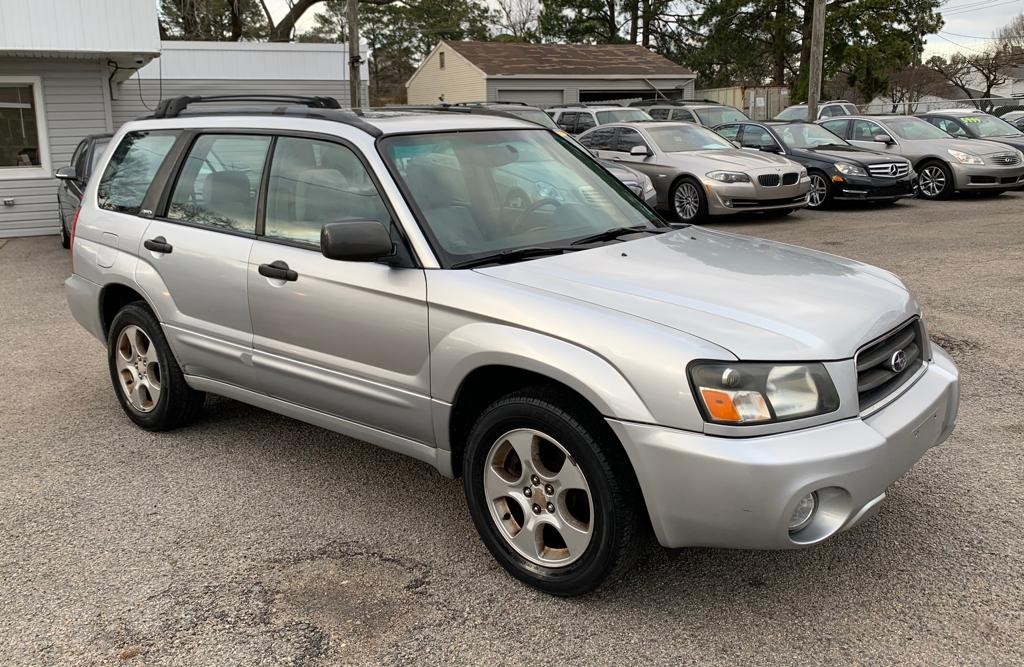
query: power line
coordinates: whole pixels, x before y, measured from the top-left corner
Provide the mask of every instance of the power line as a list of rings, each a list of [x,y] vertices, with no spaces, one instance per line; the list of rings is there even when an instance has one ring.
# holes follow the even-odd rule
[[[979,6],[964,6],[957,8],[952,11],[942,12],[942,16],[958,16],[973,13],[979,11],[986,10],[998,7],[1020,3],[1022,0],[1003,0]]]
[[[942,36],[941,34],[935,34],[935,36],[960,48],[975,52],[976,53],[983,53],[983,51],[969,47],[965,46],[947,38]]]

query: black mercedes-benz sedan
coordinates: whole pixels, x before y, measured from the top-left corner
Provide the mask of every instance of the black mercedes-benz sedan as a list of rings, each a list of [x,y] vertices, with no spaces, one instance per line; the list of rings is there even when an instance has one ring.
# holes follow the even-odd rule
[[[893,201],[915,195],[916,174],[909,161],[901,157],[879,153],[856,147],[820,125],[803,121],[777,121],[759,122],[751,121],[722,124],[716,127],[716,132],[748,149],[777,153],[803,165],[807,169],[811,184],[808,196],[808,207],[814,209],[824,208],[835,200],[852,200]]]

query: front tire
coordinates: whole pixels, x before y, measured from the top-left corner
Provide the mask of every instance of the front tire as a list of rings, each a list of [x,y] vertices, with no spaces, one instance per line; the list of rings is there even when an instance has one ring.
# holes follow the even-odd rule
[[[922,165],[918,173],[918,191],[920,198],[928,200],[936,200],[945,199],[951,196],[955,188],[955,184],[952,172],[948,166],[938,161],[930,161]]]
[[[708,204],[700,183],[691,177],[684,177],[674,184],[670,192],[669,203],[673,213],[679,221],[686,223],[696,223],[708,216]]]
[[[492,555],[509,573],[527,584],[559,596],[583,595],[619,577],[634,565],[645,543],[644,505],[628,459],[602,420],[580,401],[549,387],[532,387],[507,395],[486,408],[470,432],[463,461],[463,478],[468,507],[479,534]]]
[[[157,319],[143,302],[133,302],[120,310],[111,324],[108,336],[108,365],[114,390],[125,413],[134,423],[146,430],[157,431],[168,430],[192,422],[202,410],[205,394],[191,389],[184,380],[184,376],[171,351]]]
[[[809,173],[810,187],[807,198],[808,208],[815,210],[823,209],[828,207],[832,200],[832,188],[830,180],[824,173],[813,171]]]

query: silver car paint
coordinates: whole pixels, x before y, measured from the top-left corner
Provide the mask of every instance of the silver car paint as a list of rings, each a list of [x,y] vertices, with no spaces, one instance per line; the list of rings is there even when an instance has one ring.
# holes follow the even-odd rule
[[[604,415],[627,451],[640,480],[656,531],[663,544],[799,546],[786,536],[784,520],[799,497],[789,495],[820,482],[853,484],[845,528],[869,514],[887,485],[909,467],[924,450],[944,440],[956,415],[957,373],[939,348],[920,374],[869,415],[858,413],[853,355],[864,344],[920,312],[917,304],[894,275],[856,262],[780,244],[694,228],[576,253],[478,270],[442,270],[368,135],[340,123],[301,118],[216,116],[132,123],[120,130],[163,127],[221,127],[304,131],[344,137],[365,155],[424,269],[410,269],[326,260],[318,252],[101,210],[96,205],[96,178],[87,191],[74,248],[74,274],[66,281],[70,309],[81,324],[102,340],[101,306],[103,290],[120,283],[139,291],[164,325],[172,350],[193,387],[231,397],[413,456],[453,476],[448,421],[462,381],[477,369],[505,365],[537,372],[574,389]],[[744,429],[704,423],[685,378],[687,364],[696,359],[823,360],[841,395],[841,409],[829,415]],[[529,126],[490,117],[399,116],[376,123],[386,132]],[[283,258],[301,277],[285,285],[258,275],[256,265]],[[142,249],[142,240],[160,232],[176,249],[168,256]],[[753,534],[741,512],[755,500],[766,519]],[[854,466],[839,454],[870,447],[879,454]],[[714,511],[700,518],[690,508],[712,503],[700,495],[710,484],[715,487]],[[704,483],[688,496],[683,480],[699,471]],[[772,468],[779,445],[785,445],[786,468]],[[815,447],[841,430],[845,434],[825,451]],[[915,438],[913,446],[900,448],[909,431]]]
[[[896,142],[889,144],[882,142],[847,139],[853,145],[880,153],[898,155],[909,159],[916,170],[927,159],[941,160],[952,170],[957,190],[1007,189],[1014,186],[1000,183],[986,184],[971,184],[970,179],[971,175],[1024,178],[1024,163],[1009,168],[990,164],[972,165],[960,163],[947,152],[951,149],[983,157],[1015,151],[1012,147],[993,141],[976,139],[964,140],[951,137],[925,140],[910,140],[898,137],[888,126],[885,117],[859,116],[844,116],[823,119],[817,122],[822,124],[840,120],[865,120],[876,124]]]
[[[676,123],[654,122],[642,123],[612,123],[600,127],[623,127],[637,130],[654,154],[647,156],[636,156],[625,152],[603,150],[595,151],[600,158],[623,162],[650,177],[657,192],[658,208],[671,211],[672,188],[681,176],[691,176],[698,179],[704,187],[710,215],[734,214],[740,211],[724,206],[721,200],[731,197],[763,200],[782,199],[806,195],[811,183],[806,175],[795,184],[790,186],[764,187],[756,182],[759,174],[776,174],[782,171],[804,171],[802,166],[782,156],[739,149],[724,149],[667,153],[661,150],[646,131],[649,126],[662,127]],[[753,180],[749,183],[726,184],[709,178],[705,174],[716,170],[728,170],[746,172]],[[766,205],[742,208],[743,212],[769,210],[781,206]],[[804,205],[789,203],[780,208],[798,208]]]

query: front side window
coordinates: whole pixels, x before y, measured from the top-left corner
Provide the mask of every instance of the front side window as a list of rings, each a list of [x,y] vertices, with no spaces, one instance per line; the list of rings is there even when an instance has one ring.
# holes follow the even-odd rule
[[[690,111],[683,109],[676,109],[672,111],[671,118],[673,120],[691,122],[695,121],[693,115]]]
[[[638,131],[630,128],[619,128],[617,146],[615,150],[625,153],[629,153],[632,148],[636,146],[642,146],[646,148],[648,146]]]
[[[380,141],[382,154],[406,193],[444,266],[507,250],[544,245],[559,245],[609,229],[624,227],[661,227],[660,219],[570,140],[540,129],[460,132],[389,136]]]
[[[179,174],[167,213],[168,219],[246,233],[255,233],[257,198],[263,167],[271,141],[269,136],[243,135],[209,135],[199,136],[192,146]]]
[[[869,121],[859,119],[855,119],[853,123],[851,139],[858,141],[872,142],[877,140],[874,138],[879,135],[887,134],[881,127],[874,123]],[[944,137],[946,137],[945,133],[939,133]]]
[[[834,121],[822,122],[821,125],[838,136],[844,138],[849,138],[847,134],[850,123],[848,120],[838,120]]]
[[[680,124],[676,125],[653,126],[646,128],[647,133],[662,152],[671,153],[713,149],[733,149],[734,146],[718,134],[701,126]]]
[[[386,224],[390,224],[390,216],[372,180],[358,157],[347,147],[335,143],[306,139],[281,137],[276,144],[270,170],[267,197],[264,235],[269,238],[319,245],[321,228],[327,223],[351,220],[376,220]]]
[[[777,146],[776,141],[769,131],[760,126],[752,125],[745,125],[741,143],[743,147],[759,149],[770,146]]]
[[[657,120],[668,120],[669,116],[670,110],[665,108],[652,108],[648,112],[652,119]]]
[[[590,131],[579,139],[580,143],[586,147],[595,150],[612,150],[615,132],[615,128],[600,128]]]
[[[105,170],[97,190],[97,202],[100,208],[134,215],[138,213],[148,190],[157,171],[177,139],[178,133],[174,131],[139,131],[126,134],[114,152]]]
[[[915,140],[948,139],[949,135],[943,131],[920,118],[907,117],[905,118],[890,118],[885,121],[888,128],[899,137],[904,139]]]
[[[931,117],[926,120],[931,123],[948,134],[955,137],[967,137],[968,133],[955,121],[950,119],[938,117]]]
[[[850,146],[847,142],[822,125],[810,123],[796,123],[777,126],[773,128],[787,147],[798,149],[811,149],[824,146],[835,147],[843,147]]]
[[[24,176],[27,170],[41,171],[48,163],[44,138],[45,129],[37,80],[10,79],[6,81],[0,77],[0,176],[9,175],[17,177]]]
[[[623,108],[614,110],[598,111],[597,114],[598,123],[603,124],[618,122],[629,122],[651,120],[651,116],[641,109],[631,108]]]

